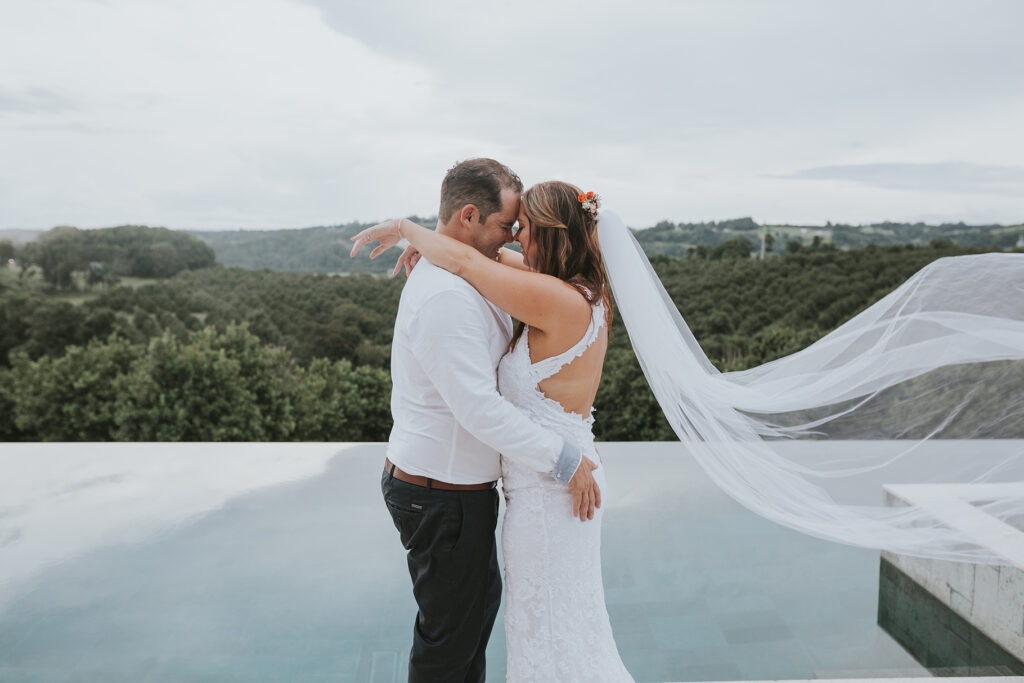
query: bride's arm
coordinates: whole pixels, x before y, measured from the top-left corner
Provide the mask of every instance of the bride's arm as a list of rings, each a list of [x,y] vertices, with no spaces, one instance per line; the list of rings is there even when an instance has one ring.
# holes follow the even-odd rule
[[[590,306],[577,289],[571,285],[555,277],[491,260],[472,247],[402,218],[397,224],[398,232],[430,262],[467,280],[487,299],[514,317],[545,333],[550,333],[566,326],[578,327],[586,324],[591,315]]]
[[[498,259],[499,263],[522,270],[530,270],[528,266],[526,266],[522,253],[503,247],[502,247],[500,251]]]

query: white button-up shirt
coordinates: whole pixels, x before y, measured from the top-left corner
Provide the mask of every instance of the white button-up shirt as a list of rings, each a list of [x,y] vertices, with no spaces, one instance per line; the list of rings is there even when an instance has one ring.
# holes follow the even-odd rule
[[[509,316],[488,301],[465,280],[421,259],[408,279],[402,293],[394,331],[391,361],[393,387],[390,405],[395,423],[389,437],[388,458],[404,471],[454,484],[472,484],[493,481],[500,477],[499,452],[538,471],[549,472],[558,481],[566,485],[579,464],[582,454],[559,436],[534,424],[528,417],[497,393],[496,369],[509,344],[513,327]]]

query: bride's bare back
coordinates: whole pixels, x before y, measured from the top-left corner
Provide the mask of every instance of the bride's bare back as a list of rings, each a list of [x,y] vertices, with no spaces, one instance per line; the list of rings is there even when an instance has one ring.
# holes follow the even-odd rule
[[[586,417],[590,413],[599,385],[608,342],[607,325],[603,325],[596,340],[586,351],[555,374],[539,383],[538,388],[546,397],[559,403],[568,412],[574,412]],[[530,327],[524,334],[528,339],[531,363],[536,363],[564,352],[578,342],[587,332],[589,319],[580,326],[568,326],[558,334],[546,333]],[[581,294],[580,299],[590,307]],[[566,311],[570,315],[578,311]]]

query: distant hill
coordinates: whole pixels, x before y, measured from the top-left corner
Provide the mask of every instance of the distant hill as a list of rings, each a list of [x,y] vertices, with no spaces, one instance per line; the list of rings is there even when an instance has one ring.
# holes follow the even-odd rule
[[[674,223],[663,221],[652,227],[632,230],[648,255],[686,256],[688,250],[699,245],[713,247],[738,237],[745,237],[757,252],[760,248],[762,228],[766,229],[772,241],[771,251],[784,252],[791,243],[810,246],[815,239],[824,244],[834,243],[840,249],[860,248],[871,244],[882,246],[901,244],[929,245],[935,240],[944,240],[961,247],[1014,247],[1024,233],[1024,225],[1003,226],[999,225],[969,226],[962,223],[941,225],[885,223],[863,226],[828,224],[823,226],[777,225],[760,225],[748,217],[707,223]],[[371,262],[366,249],[355,259],[350,259],[351,237],[371,223],[350,223],[342,225],[267,231],[242,230],[210,232],[189,231],[213,248],[218,261],[224,265],[289,272],[324,273],[391,273],[400,252],[392,249]],[[413,220],[432,229],[436,224],[436,217],[426,218],[411,216]]]
[[[188,231],[191,235],[203,241],[215,250],[217,261],[227,266],[301,273],[339,273],[343,272],[390,273],[400,253],[397,249],[389,250],[373,261],[368,258],[369,250],[364,249],[354,260],[349,257],[352,246],[351,237],[374,224],[354,222],[342,225],[266,231],[241,230],[208,232],[204,231]],[[411,220],[431,228],[436,226],[436,218],[423,218],[412,215]]]
[[[648,255],[661,254],[672,256],[685,256],[688,250],[699,245],[716,246],[736,237],[745,237],[756,249],[760,248],[762,230],[766,232],[771,243],[770,251],[783,252],[792,241],[805,246],[813,243],[815,239],[824,244],[832,243],[839,249],[861,248],[869,245],[888,246],[901,244],[929,245],[935,240],[947,241],[961,247],[997,247],[1005,249],[1024,245],[1024,225],[967,225],[963,223],[935,225],[885,222],[869,225],[826,224],[801,226],[797,225],[758,224],[750,218],[702,223],[674,223],[663,221],[650,228],[633,231]]]
[[[799,245],[808,246],[815,242],[834,245],[840,249],[909,244],[928,245],[937,240],[961,247],[1024,247],[1024,225],[987,225],[903,223],[800,225],[759,224],[749,217],[699,223],[673,223],[665,220],[651,227],[632,229],[648,255],[686,256],[688,251],[700,245],[715,247],[737,238],[745,238],[751,245],[755,254],[760,250],[762,232],[768,233],[768,251],[780,253]],[[354,223],[283,230],[181,231],[201,240],[214,250],[218,262],[227,266],[301,273],[390,273],[400,253],[396,248],[371,261],[366,249],[355,259],[350,259],[351,237],[373,223]],[[8,239],[18,245],[38,239],[44,233],[24,230],[0,230],[0,240]],[[413,220],[432,229],[436,224],[436,217],[410,216]]]

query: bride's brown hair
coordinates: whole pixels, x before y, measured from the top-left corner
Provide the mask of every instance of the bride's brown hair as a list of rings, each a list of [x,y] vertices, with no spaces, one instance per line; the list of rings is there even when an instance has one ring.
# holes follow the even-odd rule
[[[611,320],[611,299],[597,235],[597,221],[578,199],[582,190],[571,184],[559,181],[547,181],[528,188],[521,196],[521,207],[530,224],[530,241],[536,245],[536,261],[533,265],[533,270],[559,278],[575,286],[592,305],[599,299],[604,302],[607,322]],[[510,348],[514,347],[525,327],[520,322],[510,343]]]

